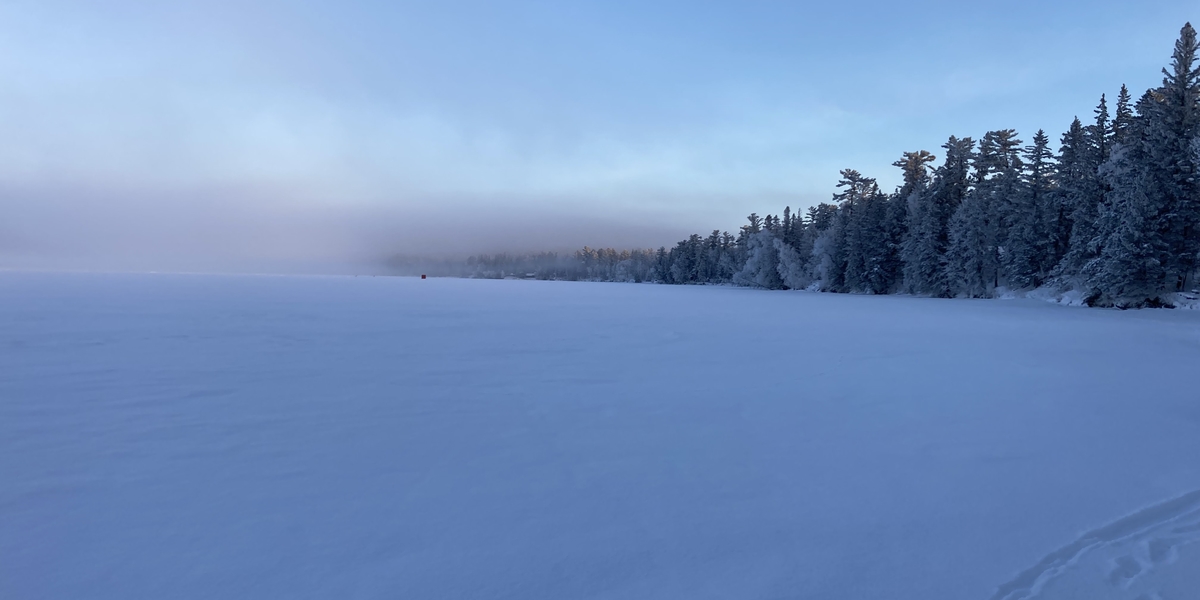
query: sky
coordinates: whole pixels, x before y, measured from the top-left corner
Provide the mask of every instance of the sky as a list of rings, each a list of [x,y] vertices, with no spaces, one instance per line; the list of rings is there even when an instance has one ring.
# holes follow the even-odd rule
[[[454,255],[595,247],[658,247],[697,231],[736,230],[749,212],[776,213],[829,200],[841,168],[855,168],[891,189],[900,178],[892,163],[905,151],[926,149],[936,153],[949,135],[978,137],[990,129],[1016,128],[1026,142],[1041,127],[1056,140],[1075,115],[1088,120],[1100,96],[1128,83],[1135,97],[1159,82],[1181,25],[1200,16],[1196,2],[939,2],[471,1],[403,2],[205,0],[201,2],[9,0],[0,5],[0,268],[263,271],[356,269],[390,255]]]

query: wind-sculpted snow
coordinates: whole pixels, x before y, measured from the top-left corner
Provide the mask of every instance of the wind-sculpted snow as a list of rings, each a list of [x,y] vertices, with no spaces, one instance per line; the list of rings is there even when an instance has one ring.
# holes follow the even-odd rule
[[[525,600],[667,598],[961,600],[1188,600],[1200,594],[1200,405],[1195,372],[1200,360],[1200,311],[1080,309],[1033,300],[974,301],[764,291],[727,287],[440,279],[0,274],[0,598],[508,598]]]

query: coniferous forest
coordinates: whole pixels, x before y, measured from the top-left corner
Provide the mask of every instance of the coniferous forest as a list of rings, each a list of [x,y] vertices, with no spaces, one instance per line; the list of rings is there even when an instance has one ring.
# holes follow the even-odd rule
[[[751,214],[735,235],[721,231],[691,236],[669,249],[622,251],[585,248],[569,257],[552,253],[472,257],[457,274],[479,277],[519,276],[552,279],[656,282],[669,284],[718,283],[774,289],[811,289],[834,292],[980,298],[1042,287],[1079,291],[1088,305],[1126,307],[1171,306],[1175,297],[1196,287],[1200,240],[1200,80],[1195,29],[1188,23],[1182,29],[1160,87],[1148,90],[1135,100],[1123,85],[1112,107],[1103,94],[1087,123],[1075,118],[1053,151],[1049,137],[1039,129],[1027,142],[1012,128],[986,132],[979,139],[951,136],[936,153],[924,150],[906,152],[893,164],[903,172],[903,184],[890,193],[882,191],[875,180],[853,169],[844,169],[831,202],[811,207],[803,215],[786,207],[780,216]]]

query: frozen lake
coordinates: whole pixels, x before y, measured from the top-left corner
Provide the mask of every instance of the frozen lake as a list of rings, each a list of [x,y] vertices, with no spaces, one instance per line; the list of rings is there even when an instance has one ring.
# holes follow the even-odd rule
[[[430,279],[0,273],[0,598],[64,598],[797,599],[801,598],[1187,600],[1200,597],[1200,413],[1200,311],[1117,311],[1070,308],[1032,301],[967,301],[625,284]]]

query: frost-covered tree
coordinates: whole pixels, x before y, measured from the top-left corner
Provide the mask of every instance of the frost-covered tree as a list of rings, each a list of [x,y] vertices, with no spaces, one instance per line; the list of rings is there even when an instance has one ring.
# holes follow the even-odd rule
[[[1131,104],[1131,97],[1126,85],[1122,84],[1119,94],[1115,113],[1112,125],[1114,144],[1124,142],[1126,134],[1132,123],[1134,116]]]
[[[807,215],[807,229],[812,240],[812,245],[808,269],[811,277],[823,290],[830,291],[840,284],[834,282],[844,275],[844,266],[837,247],[843,237],[841,221],[838,205],[829,203],[821,203],[809,209]]]
[[[886,222],[888,198],[882,194],[874,180],[870,180],[871,186],[858,201],[849,215],[846,242],[846,262],[845,291],[881,294],[889,291],[891,277],[885,265],[889,252]]]
[[[748,236],[747,243],[747,259],[741,270],[733,276],[733,282],[739,285],[769,289],[783,289],[785,286],[779,270],[779,254],[776,245],[778,238],[773,228],[761,230]]]
[[[876,181],[852,169],[843,169],[838,185],[839,191],[833,195],[838,208],[832,224],[814,244],[814,258],[822,288],[829,291],[885,293],[888,282],[883,266],[887,253],[887,238],[884,226],[886,214],[886,197],[880,192]]]
[[[1093,237],[1094,221],[1081,221],[1079,228],[1075,226],[1074,212],[1080,197],[1087,196],[1091,178],[1095,178],[1095,166],[1092,161],[1084,126],[1076,117],[1062,137],[1058,155],[1056,159],[1056,178],[1057,186],[1044,215],[1046,221],[1044,225],[1048,239],[1049,262],[1055,265],[1055,276],[1066,279],[1077,274],[1086,258],[1085,256],[1073,256],[1067,259],[1072,247],[1078,248],[1085,247]]]
[[[809,270],[809,255],[800,253],[793,245],[787,243],[781,238],[776,238],[774,242],[778,258],[777,271],[783,286],[789,289],[806,289],[812,281]]]
[[[821,203],[817,205],[809,208],[807,212],[807,220],[806,227],[815,232],[823,232],[831,226],[837,212],[837,204]]]
[[[1137,104],[1137,115],[1103,172],[1111,189],[1109,206],[1100,220],[1101,252],[1086,268],[1092,303],[1121,306],[1169,304],[1166,294],[1185,289],[1196,267],[1200,241],[1197,237],[1200,220],[1200,182],[1195,181],[1198,159],[1195,142],[1200,132],[1200,69],[1196,68],[1197,43],[1195,30],[1187,23],[1176,43],[1170,70],[1164,69],[1163,85],[1146,93]]]
[[[946,152],[945,161],[936,171],[928,188],[911,198],[909,234],[905,243],[905,279],[908,292],[944,297],[952,295],[947,275],[946,253],[950,244],[949,222],[970,189],[970,169],[974,155],[974,141],[970,138],[960,139],[952,135],[942,147]]]
[[[924,150],[904,153],[902,158],[892,164],[903,171],[903,183],[887,200],[883,222],[884,245],[885,255],[881,263],[883,286],[889,292],[903,288],[906,275],[906,266],[910,261],[913,248],[910,242],[910,227],[920,224],[914,217],[914,211],[924,208],[921,204],[929,200],[923,196],[927,193],[930,181],[928,165],[936,159],[934,155]]]
[[[922,293],[923,266],[932,265],[937,269],[941,269],[940,261],[936,247],[931,243],[936,237],[935,220],[931,218],[933,206],[930,191],[931,180],[928,165],[937,159],[932,153],[923,150],[916,152],[906,152],[903,158],[892,165],[902,169],[904,175],[903,184],[896,195],[905,205],[906,226],[899,254],[903,264],[902,272],[905,289],[911,292]]]
[[[951,292],[955,295],[964,295],[968,297],[989,297],[994,289],[997,266],[996,261],[996,225],[986,194],[970,193],[952,217],[950,225],[950,245],[947,252],[947,263],[946,276]]]
[[[1097,108],[1093,111],[1095,115],[1094,122],[1090,127],[1089,132],[1095,154],[1094,160],[1098,164],[1102,164],[1109,159],[1114,135],[1113,125],[1110,120],[1107,105],[1106,96],[1102,94]]]
[[[799,213],[792,213],[790,207],[785,207],[781,232],[775,243],[779,253],[779,273],[786,287],[793,289],[807,287],[812,279],[809,269],[814,239],[814,233],[811,227],[806,223]]]
[[[1031,288],[1040,285],[1047,275],[1048,236],[1043,226],[1045,221],[1043,214],[1047,207],[1051,189],[1051,177],[1052,169],[1048,135],[1040,129],[1033,138],[1033,144],[1024,150],[1024,182],[1010,200],[1007,234],[1005,240],[1005,251],[1001,260],[1005,278],[1009,286],[1016,288]]]
[[[1161,204],[1154,199],[1142,144],[1118,145],[1112,162],[1104,172],[1113,187],[1102,221],[1104,240],[1099,255],[1084,267],[1089,291],[1088,302],[1092,304],[1123,307],[1161,304],[1166,271],[1162,260],[1168,250],[1163,238],[1153,225],[1161,211]]]
[[[1162,194],[1156,201],[1161,205],[1158,217],[1151,226],[1160,231],[1168,250],[1165,260],[1167,292],[1185,290],[1197,264],[1197,254],[1200,250],[1200,183],[1197,179],[1196,139],[1200,133],[1200,68],[1196,67],[1198,49],[1196,32],[1189,23],[1184,26],[1176,43],[1170,69],[1163,69],[1164,80],[1146,114],[1145,145],[1153,183],[1147,185],[1147,192]]]
[[[1077,285],[1082,271],[1087,264],[1098,256],[1101,250],[1102,238],[1097,227],[1109,185],[1099,174],[1100,170],[1110,159],[1116,136],[1113,124],[1109,122],[1106,102],[1103,95],[1095,113],[1095,123],[1085,128],[1078,128],[1076,119],[1064,139],[1059,161],[1060,202],[1069,216],[1070,230],[1066,251],[1056,268],[1055,274],[1065,285]],[[1127,130],[1131,123],[1124,120],[1121,126]],[[1124,112],[1125,108],[1119,106],[1118,112]]]
[[[951,242],[947,254],[947,278],[954,294],[972,297],[986,297],[991,295],[999,284],[1002,249],[1015,209],[1014,204],[1023,192],[1021,178],[1020,142],[1014,129],[990,131],[981,139],[974,163],[974,185],[952,218],[950,228]]]
[[[804,215],[785,206],[781,216],[751,214],[735,236],[714,230],[707,236],[694,235],[658,252],[584,248],[573,256],[548,253],[520,256],[472,257],[465,271],[480,276],[536,275],[541,278],[653,281],[668,283],[732,283],[773,289],[810,287],[837,292],[890,293],[899,290],[934,296],[991,296],[1000,285],[1026,289],[1046,282],[1085,288],[1092,303],[1122,306],[1166,305],[1174,292],[1194,287],[1200,256],[1200,74],[1196,31],[1184,25],[1161,86],[1146,92],[1135,104],[1123,85],[1110,118],[1107,98],[1102,94],[1090,125],[1076,119],[1063,135],[1057,155],[1052,159],[1047,135],[1041,130],[1024,149],[1011,128],[987,132],[977,146],[972,139],[951,137],[945,145],[945,162],[931,173],[932,153],[910,151],[894,164],[904,172],[903,183],[891,194],[883,194],[875,181],[850,168],[842,171],[833,203],[809,207]]]

